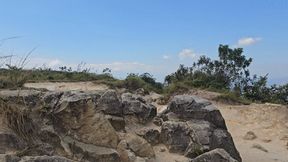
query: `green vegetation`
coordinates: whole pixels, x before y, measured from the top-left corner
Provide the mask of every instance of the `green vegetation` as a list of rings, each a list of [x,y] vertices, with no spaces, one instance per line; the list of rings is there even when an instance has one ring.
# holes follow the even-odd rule
[[[196,88],[219,92],[223,95],[218,96],[215,100],[243,104],[249,104],[251,101],[256,102],[270,102],[275,103],[288,104],[288,84],[281,86],[274,85],[270,86],[267,86],[267,76],[250,76],[249,67],[252,62],[252,58],[247,58],[243,53],[243,48],[230,49],[228,45],[220,45],[218,49],[218,59],[214,60],[205,56],[201,56],[197,62],[192,63],[192,67],[185,67],[184,65],[180,65],[178,71],[166,76],[163,84],[156,81],[154,77],[148,73],[138,74],[130,73],[124,80],[120,80],[113,77],[111,73],[111,69],[107,68],[103,70],[102,74],[91,73],[88,69],[73,71],[71,67],[64,66],[59,68],[59,70],[53,70],[48,68],[42,69],[33,69],[27,70],[13,66],[5,65],[8,67],[0,69],[0,88],[15,88],[22,87],[25,82],[60,81],[92,81],[96,83],[103,83],[113,88],[124,88],[130,91],[134,91],[141,88],[146,92],[154,91],[164,95],[164,100],[168,100],[172,95],[184,93]],[[25,62],[27,58],[25,58],[23,62]]]
[[[243,48],[238,48],[232,49],[225,45],[220,45],[218,49],[219,54],[217,60],[213,60],[205,56],[201,56],[197,62],[194,62],[192,67],[185,67],[184,65],[180,65],[179,69],[175,72],[165,77],[166,91],[168,94],[179,90],[181,91],[193,88],[200,88],[220,92],[223,94],[215,100],[227,101],[245,104],[250,102],[248,101],[267,102],[288,104],[288,84],[281,86],[267,86],[267,75],[258,77],[255,74],[251,79],[250,73],[248,68],[252,62],[252,58],[247,58],[243,53]]]

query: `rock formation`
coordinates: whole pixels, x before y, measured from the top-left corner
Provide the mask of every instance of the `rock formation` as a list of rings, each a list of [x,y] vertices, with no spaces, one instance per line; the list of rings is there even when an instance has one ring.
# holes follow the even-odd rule
[[[150,162],[157,161],[156,154],[153,147],[159,145],[165,145],[170,153],[175,153],[181,156],[185,156],[192,162],[209,161],[218,162],[241,162],[241,158],[237,150],[234,145],[232,137],[228,131],[221,113],[208,101],[192,96],[185,95],[175,96],[168,105],[167,109],[160,114],[157,114],[157,109],[139,93],[137,94],[126,93],[120,94],[113,90],[103,91],[69,91],[61,92],[30,90],[1,90],[0,95],[0,161],[9,162],[68,162],[72,161],[121,162],[130,162],[143,161]]]

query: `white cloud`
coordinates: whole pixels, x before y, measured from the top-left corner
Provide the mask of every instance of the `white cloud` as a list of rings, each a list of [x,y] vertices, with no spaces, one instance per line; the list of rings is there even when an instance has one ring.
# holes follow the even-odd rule
[[[90,67],[98,69],[110,68],[112,71],[117,72],[122,71],[131,72],[144,71],[148,71],[153,70],[153,66],[137,62],[112,62],[114,63],[98,64],[87,64],[88,67]]]
[[[180,59],[191,58],[189,59],[194,59],[197,55],[193,50],[189,49],[183,49],[178,55]]]
[[[47,65],[50,67],[54,67],[61,64],[63,62],[59,61],[61,60],[56,59],[48,61]]]
[[[262,38],[258,37],[245,37],[240,39],[239,39],[236,46],[239,47],[247,46],[252,45],[262,40]]]
[[[172,58],[168,55],[163,55],[163,59],[166,60],[168,60]]]

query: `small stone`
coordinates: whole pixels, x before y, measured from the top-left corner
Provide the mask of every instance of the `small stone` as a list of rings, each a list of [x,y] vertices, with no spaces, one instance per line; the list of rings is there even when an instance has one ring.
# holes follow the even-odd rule
[[[266,138],[262,140],[263,142],[268,143],[272,141],[271,139]]]
[[[259,144],[254,144],[253,143],[252,148],[254,148],[258,149],[264,152],[268,152],[268,150],[264,148],[264,147]]]
[[[254,132],[250,131],[249,130],[243,138],[245,140],[253,140],[257,138],[257,137]]]
[[[166,150],[163,146],[161,149],[160,147],[160,152],[165,152]]]
[[[153,123],[157,126],[161,126],[163,122],[163,119],[159,117],[155,117],[153,120]]]
[[[288,135],[285,135],[281,137],[280,140],[288,140]]]

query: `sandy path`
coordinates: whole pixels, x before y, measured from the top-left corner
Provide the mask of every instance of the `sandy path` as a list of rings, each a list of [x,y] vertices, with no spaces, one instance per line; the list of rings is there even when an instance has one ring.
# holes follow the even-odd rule
[[[46,89],[52,91],[61,91],[78,90],[84,91],[101,90],[105,90],[109,87],[103,84],[98,84],[90,82],[52,82],[43,82],[41,83],[26,83],[25,82],[24,87],[31,88],[42,89]]]

